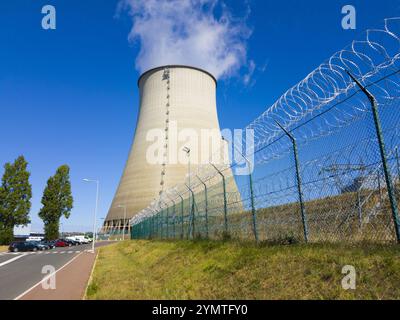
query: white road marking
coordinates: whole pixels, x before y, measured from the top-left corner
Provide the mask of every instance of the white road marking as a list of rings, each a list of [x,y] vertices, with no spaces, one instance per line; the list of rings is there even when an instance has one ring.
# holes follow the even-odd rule
[[[51,251],[53,250],[47,251],[36,251],[24,252],[25,255],[40,254],[54,254],[75,253],[88,252],[92,252],[92,250],[91,249],[88,249],[84,250],[73,250],[55,251]],[[19,255],[23,252],[0,252],[0,256],[12,255],[13,256]]]
[[[70,260],[60,268],[54,272],[46,276],[36,284],[21,294],[15,298],[14,299],[14,300],[18,300],[25,295],[31,291],[36,287],[49,278],[55,275],[57,272],[62,270],[63,269],[78,257],[83,253],[81,253],[77,255]]]
[[[20,255],[5,261],[5,262],[0,263],[0,267],[1,267],[10,263],[16,260],[21,258],[27,254],[23,254],[21,255]]]

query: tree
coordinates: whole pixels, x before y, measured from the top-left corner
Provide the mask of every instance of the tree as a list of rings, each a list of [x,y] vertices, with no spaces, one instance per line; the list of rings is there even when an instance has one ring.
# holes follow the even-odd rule
[[[6,163],[4,167],[5,171],[2,178],[2,182],[0,188],[0,244],[7,244],[13,241],[14,236],[13,231],[15,225],[26,225],[30,223],[29,214],[31,206],[32,188],[29,182],[30,173],[27,170],[28,163],[23,156],[19,156],[12,164]]]
[[[62,165],[57,170],[54,176],[53,176],[48,179],[46,187],[43,193],[41,202],[43,206],[39,213],[39,217],[43,220],[45,228],[45,235],[48,240],[52,240],[58,238],[59,234],[59,221],[62,216],[68,219],[73,206],[73,200],[71,192],[71,185],[69,175],[70,168],[66,165]]]

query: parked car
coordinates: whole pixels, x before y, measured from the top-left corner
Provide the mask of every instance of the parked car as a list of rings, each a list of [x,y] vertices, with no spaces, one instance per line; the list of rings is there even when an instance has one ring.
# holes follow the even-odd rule
[[[39,248],[37,244],[32,242],[14,242],[10,244],[9,249],[10,252],[20,252],[31,251],[35,251],[39,250]]]
[[[47,249],[51,249],[55,248],[55,242],[53,241],[41,241],[41,244],[45,245],[49,248]]]
[[[66,242],[69,246],[74,246],[79,244],[78,242],[71,240],[66,239],[62,239],[62,241]]]
[[[50,248],[46,245],[45,245],[38,241],[26,241],[26,242],[31,244],[37,247],[38,250],[43,251],[48,249]]]
[[[25,240],[28,242],[38,241],[42,241],[44,238],[45,237],[35,236],[30,236]]]
[[[62,240],[57,240],[55,243],[55,247],[67,247],[70,245]]]
[[[90,241],[92,240],[87,237],[83,235],[79,235],[75,236],[67,237],[67,240],[72,240],[78,242],[80,244],[86,244],[92,242]]]

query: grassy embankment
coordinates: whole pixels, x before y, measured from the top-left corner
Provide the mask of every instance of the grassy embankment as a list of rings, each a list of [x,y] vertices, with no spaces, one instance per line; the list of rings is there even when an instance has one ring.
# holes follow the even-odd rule
[[[0,245],[0,252],[3,252],[8,251],[8,246],[4,246]]]
[[[233,242],[189,241],[141,241],[127,241],[101,248],[87,296],[88,299],[400,299],[400,248],[396,246],[361,244],[356,246],[332,244],[260,245]],[[357,290],[342,290],[341,281],[344,276],[341,272],[344,265],[353,265],[357,272]]]

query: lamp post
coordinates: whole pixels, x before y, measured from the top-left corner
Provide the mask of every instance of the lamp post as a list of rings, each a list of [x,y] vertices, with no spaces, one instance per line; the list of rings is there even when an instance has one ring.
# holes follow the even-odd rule
[[[123,240],[125,240],[125,235],[126,219],[126,205],[120,205],[122,204],[118,205],[118,208],[123,208],[124,210],[123,228]]]
[[[84,179],[83,180],[83,181],[88,182],[92,182],[96,183],[96,198],[94,214],[94,219],[93,232],[92,251],[94,253],[95,244],[96,236],[96,226],[97,212],[98,206],[99,188],[99,182],[98,180]]]

